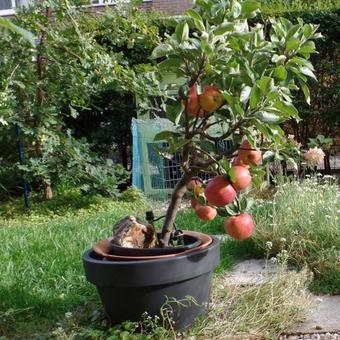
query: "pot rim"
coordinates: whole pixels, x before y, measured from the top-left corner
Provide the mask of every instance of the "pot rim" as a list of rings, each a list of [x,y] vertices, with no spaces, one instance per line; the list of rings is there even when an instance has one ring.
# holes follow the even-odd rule
[[[177,257],[201,250],[206,248],[213,243],[213,237],[208,234],[203,233],[189,230],[184,230],[183,233],[192,236],[197,237],[202,240],[201,244],[196,247],[188,249],[178,253],[159,255],[144,255],[130,256],[110,254],[108,251],[113,251],[111,243],[112,237],[107,238],[101,240],[94,245],[92,249],[98,256],[104,258],[110,262],[114,261],[131,262],[150,261],[168,258]],[[97,261],[103,261],[102,260]]]
[[[210,245],[203,249],[174,256],[151,260],[142,260],[124,261],[120,260],[110,261],[98,258],[92,249],[85,251],[82,257],[87,280],[99,287],[145,287],[156,286],[184,281],[210,272],[218,265],[220,257],[219,247],[220,243],[217,237],[212,237],[213,241]]]

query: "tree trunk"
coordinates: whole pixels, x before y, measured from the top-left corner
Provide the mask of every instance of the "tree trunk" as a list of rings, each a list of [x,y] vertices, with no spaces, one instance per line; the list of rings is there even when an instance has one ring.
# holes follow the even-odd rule
[[[121,157],[122,164],[125,169],[128,170],[128,157],[127,144],[125,142],[121,142],[119,146]]]
[[[37,106],[38,114],[42,107],[43,107],[45,98],[45,94],[43,86],[43,81],[45,77],[45,61],[41,49],[38,52],[36,61],[37,71],[38,84],[36,92],[36,102]],[[43,175],[40,180],[44,190],[44,198],[47,200],[51,200],[53,197],[52,187]],[[36,138],[36,153],[38,157],[42,155],[42,147],[41,142],[39,134]],[[39,46],[41,47],[44,45],[45,31],[40,32]],[[47,19],[51,16],[51,12],[50,8],[46,8],[45,15]],[[40,127],[41,125],[40,117],[38,116],[36,120],[36,127]]]
[[[163,247],[169,246],[168,245],[177,213],[181,203],[183,197],[187,189],[186,187],[188,183],[195,174],[191,173],[184,173],[182,177],[178,183],[177,183],[171,196],[171,200],[168,208],[166,214],[164,224],[162,230],[162,236],[159,244]]]
[[[45,200],[52,200],[53,196],[53,192],[51,187],[49,183],[46,182],[44,178],[42,178],[42,182],[44,190],[44,196]]]
[[[329,151],[325,151],[324,162],[324,166],[325,174],[331,174],[330,159],[330,153]]]

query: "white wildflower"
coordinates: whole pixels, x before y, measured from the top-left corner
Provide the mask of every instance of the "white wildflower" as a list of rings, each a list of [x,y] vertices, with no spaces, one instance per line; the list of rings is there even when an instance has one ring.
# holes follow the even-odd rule
[[[267,241],[266,244],[266,246],[268,249],[272,249],[272,245],[273,245],[271,241]]]
[[[275,264],[279,261],[278,260],[276,257],[271,257],[269,260],[270,263]]]

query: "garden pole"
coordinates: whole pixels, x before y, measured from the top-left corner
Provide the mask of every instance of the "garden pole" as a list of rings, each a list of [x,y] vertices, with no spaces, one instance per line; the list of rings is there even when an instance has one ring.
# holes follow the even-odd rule
[[[23,145],[20,138],[21,131],[19,126],[17,124],[16,126],[16,130],[17,142],[19,161],[21,165],[24,165],[25,163],[25,158]],[[25,207],[28,209],[30,207],[29,194],[29,187],[27,182],[23,176],[24,199],[25,201]]]

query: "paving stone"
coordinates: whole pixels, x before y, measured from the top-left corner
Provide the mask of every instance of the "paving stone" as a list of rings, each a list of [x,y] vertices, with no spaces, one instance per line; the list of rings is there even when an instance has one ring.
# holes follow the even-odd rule
[[[269,261],[253,259],[249,260],[243,261],[236,265],[235,266],[228,276],[228,281],[232,284],[238,284],[242,285],[253,284],[259,284],[263,282],[267,278],[271,275],[275,274],[279,270],[279,266]]]
[[[281,340],[289,339],[290,340],[298,340],[302,339],[307,340],[340,340],[340,295],[334,296],[314,296],[315,303],[312,304],[304,322],[294,328],[285,335],[279,336]],[[279,269],[278,265],[269,261],[261,260],[247,260],[241,262],[235,266],[228,276],[228,281],[232,284],[238,284],[242,285],[253,284],[260,284],[268,277],[276,273]]]
[[[334,296],[328,296],[314,296],[315,302],[309,311],[305,321],[300,325],[291,331],[293,332],[302,332],[300,333],[314,332],[317,330],[323,330],[327,335],[327,332],[340,332],[340,295]],[[332,339],[338,339],[339,334],[331,334],[326,336],[328,336]],[[336,337],[331,337],[334,335]]]

